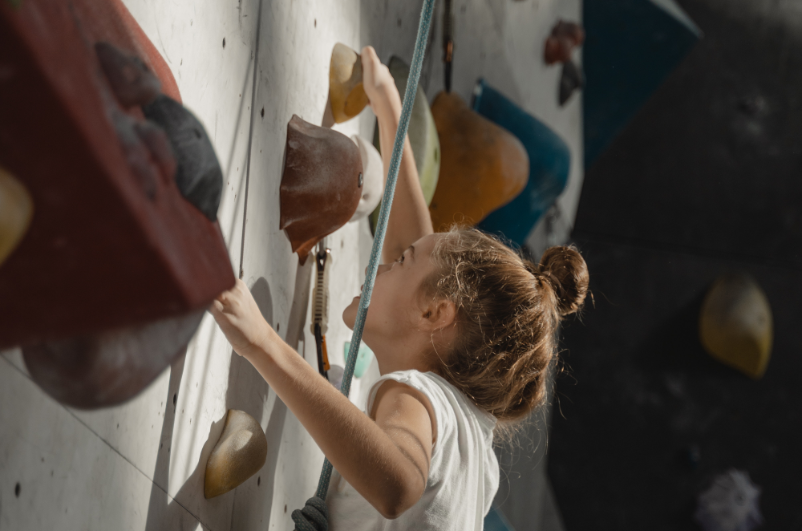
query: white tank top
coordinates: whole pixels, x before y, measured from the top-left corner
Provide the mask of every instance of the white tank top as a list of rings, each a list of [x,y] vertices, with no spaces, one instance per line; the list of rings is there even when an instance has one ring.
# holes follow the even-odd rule
[[[422,373],[415,370],[393,372],[383,376],[373,386],[368,397],[366,411],[370,411],[378,389],[384,380],[393,380],[408,385],[422,392],[429,399],[436,417],[437,438],[433,450],[427,485],[420,500],[396,519],[387,520],[372,506],[335,470],[332,477],[326,502],[329,510],[329,526],[332,531],[387,531],[416,530],[459,531],[482,530],[484,517],[488,512],[499,485],[499,467],[493,448],[493,432],[496,422],[494,417],[478,408],[468,400],[466,396],[441,377],[431,372]]]

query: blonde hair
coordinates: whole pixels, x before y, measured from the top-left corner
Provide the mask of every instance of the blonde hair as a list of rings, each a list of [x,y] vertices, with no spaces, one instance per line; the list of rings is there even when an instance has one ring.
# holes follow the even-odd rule
[[[492,414],[500,421],[514,421],[522,419],[543,401],[546,395],[546,376],[550,365],[556,356],[556,332],[562,317],[576,312],[581,308],[588,289],[589,274],[584,260],[574,246],[549,248],[543,255],[539,264],[530,262],[495,238],[477,230],[457,228],[443,234],[436,243],[432,255],[437,271],[424,281],[423,288],[426,295],[453,302],[457,309],[457,338],[450,351],[443,356],[442,376],[465,394],[480,408]]]

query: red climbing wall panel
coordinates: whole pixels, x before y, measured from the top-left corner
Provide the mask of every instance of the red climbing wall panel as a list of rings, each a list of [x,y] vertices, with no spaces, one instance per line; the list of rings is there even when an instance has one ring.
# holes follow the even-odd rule
[[[111,117],[114,112],[122,112],[105,80],[92,45],[102,40],[143,59],[160,78],[163,92],[179,100],[177,85],[167,66],[120,0],[24,0],[17,2],[0,1],[0,164],[26,185],[34,200],[34,218],[21,244],[0,267],[0,347],[71,336],[178,314],[207,305],[217,294],[233,285],[234,278],[224,241],[217,223],[211,222],[182,197],[171,178],[159,179],[154,198],[149,198],[132,171]],[[126,114],[140,120],[143,114],[137,107]]]

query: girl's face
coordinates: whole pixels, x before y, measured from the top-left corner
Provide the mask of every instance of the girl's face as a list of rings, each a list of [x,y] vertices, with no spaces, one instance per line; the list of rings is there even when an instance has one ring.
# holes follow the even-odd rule
[[[379,265],[363,334],[364,341],[379,355],[382,346],[391,342],[395,347],[407,343],[419,328],[421,317],[424,312],[424,297],[420,289],[423,281],[436,270],[431,258],[436,241],[442,235],[432,234],[424,237],[415,242],[408,248],[392,263]],[[343,313],[343,320],[348,327],[353,329],[361,296],[356,296]]]

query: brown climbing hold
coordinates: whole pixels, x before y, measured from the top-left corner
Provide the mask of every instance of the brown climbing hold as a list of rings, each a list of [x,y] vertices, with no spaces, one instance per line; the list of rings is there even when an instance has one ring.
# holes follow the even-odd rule
[[[524,189],[528,180],[529,162],[527,152],[519,140],[509,132],[470,110],[463,100],[454,93],[441,92],[433,102],[432,111],[440,142],[441,160],[439,180],[429,208],[435,232],[447,230],[454,223],[473,225],[485,218],[488,214],[511,201]]]
[[[369,102],[362,83],[362,69],[361,56],[345,45],[338,43],[333,48],[330,64],[329,81],[329,97],[333,118],[336,123],[344,122],[358,115]]]
[[[552,29],[550,34],[544,44],[544,60],[547,65],[551,65],[557,63],[564,63],[571,60],[571,54],[574,48],[583,45],[585,34],[581,25],[573,22],[566,22],[559,20]]]
[[[27,231],[33,216],[33,200],[24,185],[0,166],[0,266],[19,244]]]
[[[755,280],[746,274],[726,274],[718,278],[708,292],[701,307],[699,328],[701,342],[710,355],[719,361],[736,369],[755,379],[761,378],[765,371],[770,357],[773,335],[773,327],[771,310],[767,297]]]
[[[284,167],[280,189],[280,229],[286,230],[293,252],[297,252],[301,263],[305,262],[307,255],[318,241],[340,228],[351,219],[360,201],[363,169],[359,150],[353,141],[339,132],[311,124],[294,115],[288,124]]]
[[[204,491],[205,498],[209,499],[221,495],[234,489],[259,471],[265,463],[267,455],[267,443],[265,435],[259,423],[252,417],[243,411],[230,409],[227,414],[223,433],[212,451],[207,462],[205,474]]]

